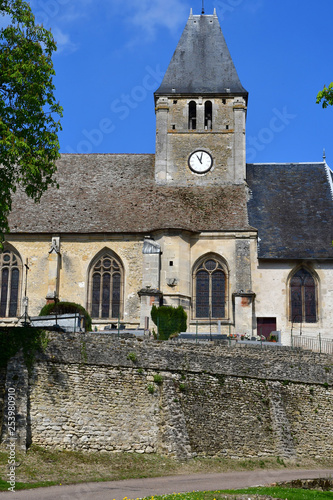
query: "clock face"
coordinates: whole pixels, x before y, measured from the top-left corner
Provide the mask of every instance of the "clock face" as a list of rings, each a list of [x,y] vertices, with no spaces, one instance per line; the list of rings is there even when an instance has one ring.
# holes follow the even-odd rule
[[[194,172],[199,174],[203,174],[208,172],[212,167],[213,163],[213,159],[211,155],[207,152],[202,150],[197,150],[192,153],[189,157],[188,162],[189,168]]]

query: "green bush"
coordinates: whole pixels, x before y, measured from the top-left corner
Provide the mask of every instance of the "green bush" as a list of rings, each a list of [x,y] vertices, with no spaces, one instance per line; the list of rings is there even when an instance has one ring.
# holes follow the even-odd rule
[[[159,374],[155,374],[154,377],[154,382],[159,385],[161,385],[163,382],[163,376]]]
[[[85,331],[91,331],[92,327],[92,320],[89,314],[84,307],[78,304],[70,302],[56,302],[58,303],[53,303],[45,305],[40,311],[39,316],[45,316],[53,314],[61,314],[80,313],[85,319]]]
[[[164,306],[156,307],[154,304],[151,311],[151,317],[153,321],[158,327],[158,338],[161,340],[165,340],[169,339],[170,335],[184,331],[186,331],[187,325],[187,315],[182,306],[175,308],[171,306]]]
[[[137,360],[137,356],[135,352],[129,352],[127,355],[127,359],[133,361],[131,362],[136,362]]]

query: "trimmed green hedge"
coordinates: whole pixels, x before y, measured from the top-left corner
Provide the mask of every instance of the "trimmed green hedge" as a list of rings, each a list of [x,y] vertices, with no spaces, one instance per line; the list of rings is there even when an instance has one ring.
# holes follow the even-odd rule
[[[156,325],[158,329],[159,340],[167,340],[171,335],[175,333],[179,333],[186,330],[187,326],[187,315],[182,306],[175,308],[171,306],[164,306],[156,307],[154,304],[151,311],[151,317],[153,321]]]
[[[84,307],[78,304],[70,302],[56,302],[58,303],[53,303],[45,305],[40,312],[38,316],[45,316],[53,314],[62,314],[79,313],[85,317],[85,327],[86,331],[91,331],[92,327],[92,320],[89,314]]]

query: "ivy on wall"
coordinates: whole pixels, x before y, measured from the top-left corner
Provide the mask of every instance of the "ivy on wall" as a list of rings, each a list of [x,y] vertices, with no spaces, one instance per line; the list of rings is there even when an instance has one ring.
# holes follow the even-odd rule
[[[38,351],[45,351],[48,341],[47,333],[43,330],[30,327],[11,327],[6,328],[0,328],[0,368],[6,367],[9,360],[12,357],[22,348],[25,363],[30,373],[34,363],[35,356]]]

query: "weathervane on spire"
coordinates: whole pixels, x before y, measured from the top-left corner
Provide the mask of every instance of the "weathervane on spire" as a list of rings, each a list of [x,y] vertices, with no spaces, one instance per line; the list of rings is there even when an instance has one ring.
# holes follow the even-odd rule
[[[202,16],[205,12],[204,5],[204,0],[202,0]]]

